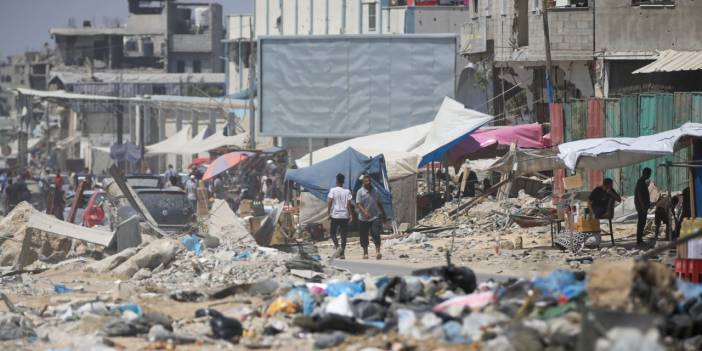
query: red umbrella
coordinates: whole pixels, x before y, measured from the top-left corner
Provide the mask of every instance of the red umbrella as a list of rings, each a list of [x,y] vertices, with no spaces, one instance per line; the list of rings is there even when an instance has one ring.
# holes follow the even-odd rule
[[[255,153],[249,152],[232,152],[226,154],[219,157],[209,164],[208,168],[204,174],[202,179],[206,181],[231,168],[235,166],[241,162],[247,159]]]

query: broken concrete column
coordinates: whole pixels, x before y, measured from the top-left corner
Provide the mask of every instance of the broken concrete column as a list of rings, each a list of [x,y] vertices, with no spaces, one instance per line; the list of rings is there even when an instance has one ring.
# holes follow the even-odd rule
[[[166,265],[173,260],[179,248],[179,243],[173,239],[164,238],[152,242],[142,249],[135,255],[131,257],[126,261],[115,268],[113,271],[116,275],[123,276],[130,278],[140,269],[146,268],[151,270],[162,264]]]

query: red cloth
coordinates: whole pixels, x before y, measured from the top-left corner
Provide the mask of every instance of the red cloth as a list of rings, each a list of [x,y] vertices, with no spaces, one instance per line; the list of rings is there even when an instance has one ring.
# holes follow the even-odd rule
[[[492,129],[481,129],[471,134],[460,142],[449,151],[449,155],[451,159],[456,160],[467,154],[475,152],[481,149],[495,144],[506,145],[510,145],[515,142],[518,147],[524,148],[541,149],[546,147],[543,142],[543,135],[541,125],[537,123],[496,128]]]
[[[57,174],[54,178],[54,184],[57,189],[61,189],[64,183],[63,178],[62,176],[58,175]]]

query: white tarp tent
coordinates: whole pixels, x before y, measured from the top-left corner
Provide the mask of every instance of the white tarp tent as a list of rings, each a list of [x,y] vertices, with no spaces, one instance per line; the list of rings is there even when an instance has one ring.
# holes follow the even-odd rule
[[[145,146],[145,155],[155,155],[168,154],[172,153],[172,150],[177,149],[181,146],[188,143],[192,138],[192,130],[191,126],[187,126],[178,131],[177,133],[166,139],[151,145]]]
[[[431,126],[431,122],[395,131],[382,133],[350,139],[312,152],[312,156],[313,164],[335,156],[349,147],[351,147],[369,157],[373,157],[382,154],[384,155],[388,172],[388,176],[390,180],[404,177],[417,172],[417,166],[419,159],[419,155],[409,152],[422,143]],[[309,160],[310,153],[296,160],[296,165],[300,168],[310,166]]]
[[[170,153],[175,154],[193,154],[196,152],[192,152],[193,148],[205,139],[208,129],[204,128],[199,131],[197,135],[191,139],[186,143],[179,145],[172,149]]]
[[[424,142],[412,151],[422,157],[418,167],[420,167],[434,161],[440,161],[449,150],[471,133],[475,131],[493,119],[494,117],[474,110],[468,109],[462,104],[450,98],[445,97],[439,110],[424,140]]]
[[[466,108],[460,103],[446,96],[433,122],[426,123],[396,131],[380,133],[351,139],[313,152],[312,157],[313,164],[328,159],[351,147],[367,156],[371,157],[383,154],[388,172],[389,184],[393,194],[393,208],[399,221],[414,225],[416,221],[416,175],[420,159],[425,163],[440,159],[448,150],[465,137],[494,118],[494,117]],[[326,203],[303,192],[301,199],[300,220],[301,224],[318,223],[326,219]],[[309,154],[295,161],[301,169],[310,165]]]
[[[702,124],[696,123],[685,123],[681,127],[656,134],[634,138],[604,138],[586,139],[565,143],[558,146],[559,152],[558,156],[564,163],[567,168],[573,170],[577,168],[590,169],[609,169],[618,168],[663,156],[671,155],[682,146],[677,142],[684,137],[702,137]]]
[[[313,152],[312,159],[314,163],[330,158],[351,147],[370,157],[384,154],[389,175],[390,180],[404,177],[417,171],[420,159],[424,163],[441,158],[449,149],[466,136],[494,118],[494,117],[466,108],[460,103],[446,96],[433,122],[425,123],[397,131],[380,133],[351,139]],[[298,167],[309,167],[309,154],[295,161]]]
[[[245,133],[238,134],[233,136],[225,136],[221,131],[217,131],[206,139],[187,145],[189,146],[187,150],[188,153],[197,154],[219,148],[219,147],[228,146],[235,147],[241,149],[245,147],[249,136]]]

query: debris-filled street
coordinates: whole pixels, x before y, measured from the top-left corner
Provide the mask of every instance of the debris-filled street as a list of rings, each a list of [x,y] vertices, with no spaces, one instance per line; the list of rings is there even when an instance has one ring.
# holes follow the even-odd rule
[[[702,351],[702,4],[699,0],[325,0],[61,0],[3,0],[0,9],[0,350],[83,351],[104,350],[567,351]]]

